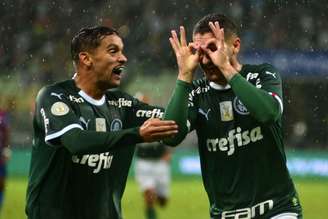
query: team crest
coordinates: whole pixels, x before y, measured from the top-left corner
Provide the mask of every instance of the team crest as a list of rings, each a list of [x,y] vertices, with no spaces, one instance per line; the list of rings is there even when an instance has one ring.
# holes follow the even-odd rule
[[[96,127],[96,131],[99,132],[106,132],[106,120],[103,118],[97,118],[95,119]]]
[[[234,119],[232,106],[232,102],[230,101],[224,101],[219,103],[220,107],[220,109],[221,121],[225,121],[224,122],[228,121],[232,121]]]
[[[249,111],[248,110],[240,100],[238,97],[235,97],[233,104],[234,108],[236,112],[242,115],[248,115],[249,113]]]
[[[110,129],[112,131],[118,131],[122,129],[122,121],[119,119],[115,119],[111,122]]]
[[[55,102],[51,107],[51,112],[53,115],[60,116],[66,115],[69,111],[69,107],[63,102]]]

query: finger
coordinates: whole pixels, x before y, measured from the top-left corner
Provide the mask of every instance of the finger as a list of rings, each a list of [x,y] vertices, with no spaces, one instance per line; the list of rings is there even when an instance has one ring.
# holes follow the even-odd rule
[[[176,125],[173,125],[169,126],[158,126],[152,127],[148,129],[149,133],[153,134],[158,133],[165,132],[169,131],[178,132],[178,126]]]
[[[182,26],[180,26],[180,38],[181,46],[187,46],[186,35],[185,28]]]
[[[157,140],[161,139],[175,136],[177,133],[178,132],[172,131],[166,131],[168,132],[155,133],[150,136],[154,139],[159,139]]]
[[[195,57],[195,59],[199,60],[198,59],[200,55],[200,51],[202,49],[198,46],[196,47],[190,43],[189,43],[188,47],[191,52]]]
[[[178,50],[176,43],[175,43],[173,38],[171,36],[169,39],[171,46],[175,53],[176,54],[177,54]]]
[[[201,46],[201,49],[205,51],[210,50],[212,52],[217,51],[215,50],[220,49],[220,44],[218,44],[219,42],[217,39],[213,38],[209,39]]]
[[[192,49],[196,50],[200,48],[200,47],[199,43],[191,42],[188,44],[189,49],[191,46],[192,48]]]
[[[214,25],[213,22],[209,22],[209,26],[213,34],[214,34],[215,38],[220,39],[220,35],[218,31],[219,30],[221,30],[216,28],[218,27]]]
[[[176,45],[177,48],[180,48],[181,47],[177,34],[175,30],[172,30],[171,33],[173,40],[173,41]]]
[[[149,124],[154,126],[169,125],[176,125],[175,121],[171,120],[165,120],[154,119],[150,120],[146,120],[149,121]]]
[[[202,51],[203,51],[207,54],[209,55],[213,53],[210,49],[204,46],[201,47]]]

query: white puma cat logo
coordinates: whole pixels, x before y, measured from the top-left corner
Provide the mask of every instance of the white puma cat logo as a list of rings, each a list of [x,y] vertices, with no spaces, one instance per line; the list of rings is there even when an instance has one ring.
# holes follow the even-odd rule
[[[82,117],[80,117],[79,120],[85,125],[86,129],[88,129],[88,125],[90,121],[90,119],[87,120],[87,121]]]
[[[265,73],[269,75],[272,75],[276,80],[276,73],[271,73],[273,72],[266,71]]]
[[[62,97],[60,97],[64,94],[62,93],[58,94],[53,92],[52,91],[50,95],[53,96],[55,96],[59,98],[61,101],[62,99]]]
[[[210,109],[208,109],[206,113],[203,109],[199,108],[198,111],[199,113],[205,116],[206,120],[209,120],[208,116],[210,111],[212,110]]]

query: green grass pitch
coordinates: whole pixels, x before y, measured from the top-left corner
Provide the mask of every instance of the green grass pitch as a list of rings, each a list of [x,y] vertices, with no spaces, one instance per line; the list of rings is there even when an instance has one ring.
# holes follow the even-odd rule
[[[207,198],[200,179],[182,179],[172,181],[170,202],[165,209],[158,209],[158,219],[209,219]],[[295,181],[303,207],[304,219],[324,219],[328,218],[328,210],[327,206],[328,200],[328,180],[321,180],[297,179]],[[24,211],[26,183],[26,179],[18,178],[10,178],[7,183],[5,201],[0,217],[2,219],[22,219],[26,218]],[[129,179],[123,199],[123,210],[125,219],[143,219],[143,200],[136,184],[133,179]]]

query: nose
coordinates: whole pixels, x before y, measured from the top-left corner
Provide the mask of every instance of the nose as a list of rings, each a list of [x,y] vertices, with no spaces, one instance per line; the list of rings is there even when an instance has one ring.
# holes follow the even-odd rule
[[[126,63],[127,61],[127,57],[122,53],[119,57],[119,62],[122,63]]]
[[[211,62],[211,61],[207,54],[203,54],[200,58],[201,58],[201,63],[205,65]]]

